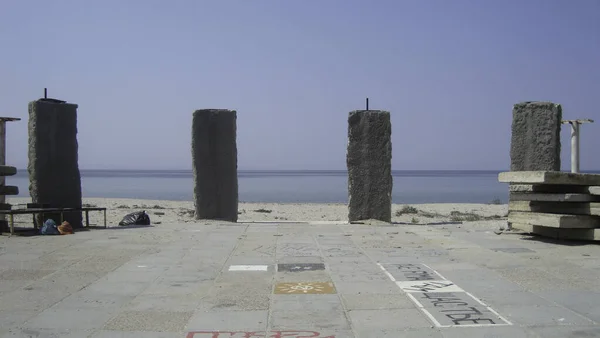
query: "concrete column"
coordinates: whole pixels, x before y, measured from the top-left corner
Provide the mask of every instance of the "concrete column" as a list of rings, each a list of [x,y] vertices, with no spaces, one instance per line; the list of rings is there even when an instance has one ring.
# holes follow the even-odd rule
[[[30,182],[29,190],[33,203],[47,204],[51,207],[64,208],[82,208],[81,180],[78,163],[77,118],[77,105],[53,99],[40,99],[29,103],[29,120],[28,124],[29,134],[29,160],[28,167]],[[81,212],[70,212],[64,214],[64,220],[68,221],[75,229],[82,226]],[[45,214],[44,219],[52,218],[56,223],[60,225],[60,214]]]
[[[5,166],[6,156],[6,123],[4,120],[0,120],[0,166]],[[0,194],[0,205],[6,205],[6,198],[4,194]],[[6,181],[4,176],[0,174],[0,186],[5,186]],[[3,213],[0,217],[0,222],[7,220]],[[8,209],[7,207],[2,209]]]
[[[196,219],[209,219],[236,222],[238,214],[238,190],[237,167],[236,122],[236,111],[221,109],[204,109],[193,112],[192,131],[192,152],[194,183],[194,198]]]
[[[392,148],[391,143],[391,126],[390,113],[385,111],[369,110],[358,110],[349,113],[348,122],[348,142],[347,157],[349,204],[349,222],[370,219],[374,219],[386,222],[391,222],[391,197],[393,181],[391,171]]]
[[[512,135],[510,155],[511,161],[511,171],[561,171],[561,166],[560,152],[561,148],[560,135],[562,116],[562,105],[549,102],[524,102],[514,105],[513,110]]]
[[[577,123],[573,123],[571,126],[571,173],[579,173],[579,129],[580,125]]]

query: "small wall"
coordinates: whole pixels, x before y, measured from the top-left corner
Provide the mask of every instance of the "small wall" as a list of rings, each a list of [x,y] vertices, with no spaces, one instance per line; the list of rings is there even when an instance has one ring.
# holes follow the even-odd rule
[[[550,102],[522,102],[514,105],[513,110],[512,135],[510,155],[511,161],[511,171],[560,171],[561,165],[560,153],[561,149],[560,135],[562,116],[562,109],[561,105]]]
[[[392,148],[391,143],[391,126],[390,113],[385,111],[361,110],[350,112],[348,119],[348,138],[347,159],[349,202],[349,222],[370,219],[374,219],[386,222],[391,222],[391,197],[393,182],[391,171]]]
[[[29,190],[33,203],[47,204],[51,207],[68,208],[80,208],[82,204],[81,181],[78,162],[77,121],[77,105],[53,100],[40,99],[29,103],[29,162],[28,167],[30,182]],[[66,219],[75,229],[82,226],[81,212],[69,213],[64,214]],[[60,214],[44,215],[44,219],[52,218],[60,225]]]
[[[237,166],[236,123],[236,111],[221,109],[206,109],[193,112],[192,131],[192,152],[194,183],[195,219],[209,219],[236,222],[238,215],[238,189]]]

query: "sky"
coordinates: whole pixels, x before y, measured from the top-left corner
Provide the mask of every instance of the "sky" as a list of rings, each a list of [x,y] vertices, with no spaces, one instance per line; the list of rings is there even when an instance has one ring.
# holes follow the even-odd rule
[[[391,111],[392,126],[393,170],[508,170],[513,104],[524,101],[551,101],[563,105],[563,119],[592,118],[598,122],[581,127],[581,170],[600,170],[600,111],[596,101],[600,92],[600,1],[596,0],[410,0],[217,0],[128,0],[80,1],[7,0],[0,2],[0,115],[23,119],[7,125],[7,164],[22,168],[27,166],[28,137],[27,132],[28,102],[41,98],[46,86],[50,97],[78,104],[79,168],[84,169],[191,169],[191,116],[196,109],[217,108],[237,110],[238,169],[243,170],[346,169],[347,112],[364,108],[366,96],[370,98],[370,108]],[[564,126],[561,135],[563,168],[570,168],[570,127]]]

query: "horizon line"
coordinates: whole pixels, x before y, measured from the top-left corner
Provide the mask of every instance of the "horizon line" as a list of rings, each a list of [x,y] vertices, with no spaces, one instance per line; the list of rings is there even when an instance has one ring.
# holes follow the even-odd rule
[[[238,171],[253,172],[337,172],[348,171],[348,169],[238,169]],[[193,171],[193,169],[115,169],[117,168],[103,169],[79,168],[82,171],[136,171],[140,172],[161,171],[165,172],[172,171],[181,171],[179,172]],[[468,171],[507,172],[511,169],[392,169],[392,171]],[[600,172],[600,169],[591,169],[587,170],[580,170],[581,173],[592,172]],[[17,168],[17,171],[27,171],[27,168]],[[561,171],[570,172],[569,168],[559,170]]]

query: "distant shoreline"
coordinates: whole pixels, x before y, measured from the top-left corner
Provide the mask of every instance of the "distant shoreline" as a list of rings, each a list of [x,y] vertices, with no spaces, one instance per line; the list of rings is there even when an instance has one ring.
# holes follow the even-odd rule
[[[506,222],[505,218],[509,207],[505,204],[436,203],[438,204],[413,204],[409,205],[397,204],[392,204],[392,222],[397,223],[420,224],[447,224],[467,222],[487,224],[486,226],[497,227],[499,223]],[[328,222],[347,223],[348,208],[346,204],[336,203],[239,203],[238,212],[238,223],[253,222]],[[183,223],[203,223],[194,219],[194,203],[189,201],[148,200],[124,198],[83,198],[83,204],[107,208],[107,217],[109,226],[116,226],[125,215],[131,212],[145,210],[150,216],[153,223],[157,225]],[[29,202],[30,198],[7,197],[7,203],[16,204],[23,204]],[[93,224],[102,224],[102,214],[98,212],[90,212],[90,219]],[[31,215],[20,215],[15,219],[26,226],[31,220]]]

